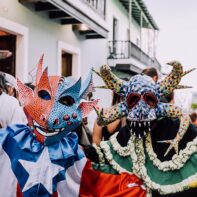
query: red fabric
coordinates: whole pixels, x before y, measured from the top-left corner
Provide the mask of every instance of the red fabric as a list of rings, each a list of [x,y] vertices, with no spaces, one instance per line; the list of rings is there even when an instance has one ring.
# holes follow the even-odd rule
[[[17,192],[16,197],[23,197],[22,191],[21,190],[19,184],[17,184]]]
[[[21,190],[19,184],[17,184],[17,192],[16,197],[23,197],[22,191]],[[58,193],[56,192],[52,194],[51,197],[58,197]]]
[[[91,168],[90,162],[87,162],[87,163],[82,173],[82,177],[81,181],[80,192],[79,196],[82,197],[146,197],[146,191],[141,187],[142,183],[140,179],[134,175],[131,175],[127,173],[123,173],[118,175],[109,174],[100,172],[92,169]],[[130,187],[128,186],[132,184],[133,183],[137,184],[136,186]]]
[[[52,197],[58,197],[58,193],[56,191],[55,193],[50,196]]]

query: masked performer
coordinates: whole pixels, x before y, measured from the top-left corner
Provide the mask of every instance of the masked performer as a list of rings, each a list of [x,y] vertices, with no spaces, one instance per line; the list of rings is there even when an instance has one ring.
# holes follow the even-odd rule
[[[84,154],[78,145],[78,140],[75,132],[77,128],[81,123],[83,118],[96,106],[98,100],[92,101],[85,101],[87,94],[93,90],[92,76],[91,73],[81,87],[81,78],[77,81],[71,78],[67,78],[55,76],[48,76],[47,68],[42,72],[43,55],[38,64],[35,86],[34,91],[18,80],[18,86],[20,95],[20,99],[24,106],[24,109],[28,118],[28,126],[19,124],[9,126],[0,130],[0,190],[1,196],[8,197],[55,197],[59,196],[64,197],[85,197],[89,190],[95,188],[91,195],[95,197],[113,196],[120,197],[129,197],[134,196],[145,197],[146,192],[140,179],[134,175],[121,174],[121,176],[113,175],[108,176],[107,174],[97,171],[91,169],[90,164],[86,159]],[[102,188],[106,182],[113,183],[113,187],[108,187]],[[92,188],[92,183],[95,186]],[[130,185],[128,186],[128,180]]]
[[[86,94],[92,89],[92,77],[91,73],[82,86],[80,78],[77,82],[71,78],[67,78],[55,76],[48,76],[47,68],[42,72],[43,55],[38,64],[35,86],[35,89],[33,90],[23,84],[22,82],[18,81],[18,86],[20,95],[20,99],[24,106],[28,119],[28,126],[19,124],[11,125],[4,129],[0,129],[0,196],[9,197],[15,196],[34,197],[39,197],[58,196],[57,192],[61,194],[61,197],[77,197],[79,193],[79,187],[82,170],[87,162],[83,152],[79,147],[76,133],[74,132],[81,123],[82,119],[91,111],[96,104],[97,100],[90,102],[82,102],[82,98],[86,97]]]
[[[148,192],[151,196],[152,191],[156,191],[155,195],[163,195],[176,193],[177,196],[185,195],[184,191],[189,190],[191,196],[196,196],[197,189],[191,189],[197,187],[197,132],[195,128],[191,126],[189,116],[183,113],[181,109],[171,104],[160,102],[161,97],[171,93],[175,89],[188,88],[179,84],[181,78],[192,70],[184,72],[180,63],[175,61],[169,63],[173,68],[170,74],[162,81],[158,83],[154,83],[150,77],[143,75],[137,75],[131,78],[129,82],[125,82],[116,77],[110,70],[109,66],[102,66],[100,72],[95,71],[104,81],[106,85],[104,88],[111,89],[125,98],[124,101],[108,109],[97,111],[98,115],[98,124],[102,125],[106,125],[122,117],[127,117],[127,126],[123,128],[117,133],[112,136],[110,140],[101,142],[99,146],[94,146],[97,152],[97,156],[90,154],[94,150],[86,148],[86,153],[89,158],[96,162],[99,160],[99,164],[94,164],[95,169],[111,174],[120,174],[124,173],[133,174],[140,178],[147,189]]]

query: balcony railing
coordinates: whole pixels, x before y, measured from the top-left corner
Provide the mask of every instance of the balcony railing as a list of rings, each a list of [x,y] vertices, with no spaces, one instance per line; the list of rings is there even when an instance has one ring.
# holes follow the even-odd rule
[[[159,62],[155,59],[155,60],[150,57],[144,52],[136,45],[130,41],[109,41],[109,54],[108,59],[128,59],[132,57],[145,64],[145,65],[149,65],[154,66],[160,68],[160,66]]]
[[[105,12],[106,0],[81,0],[87,4],[97,12],[101,17],[105,18]]]

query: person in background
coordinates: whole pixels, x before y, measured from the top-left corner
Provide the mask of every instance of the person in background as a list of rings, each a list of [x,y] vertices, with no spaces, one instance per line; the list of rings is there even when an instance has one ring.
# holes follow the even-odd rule
[[[6,77],[5,73],[0,73],[0,127],[2,128],[6,127],[11,124],[26,124],[27,122],[27,120],[22,108],[19,104],[19,102],[15,97],[8,95],[8,91],[6,81]]]
[[[5,77],[7,90],[7,94],[14,97],[18,99],[17,83],[16,79],[11,75],[7,73],[5,73]]]
[[[34,86],[32,82],[27,82],[29,83],[25,83],[25,85],[33,90],[35,89],[35,84]]]
[[[161,101],[161,102],[165,103],[169,103],[174,104],[174,92],[171,93],[165,96],[160,99]]]
[[[3,59],[5,59],[11,56],[12,54],[12,52],[8,50],[0,50],[0,60]]]
[[[81,145],[91,145],[92,143],[92,133],[90,129],[88,123],[92,120],[88,117],[86,117],[82,119],[82,121],[81,125],[77,128],[77,132],[76,132],[78,136],[78,143]],[[92,95],[93,97],[92,93],[93,92],[88,93],[87,98],[88,101],[94,100],[92,98]]]
[[[156,82],[154,83],[157,83],[159,76],[158,78],[158,73],[157,69],[153,67],[151,67],[144,69],[142,72],[142,74],[149,76]]]
[[[144,69],[142,72],[142,74],[146,75],[150,77],[154,80],[155,83],[157,83],[159,78],[157,69],[153,67],[151,67]],[[171,93],[161,98],[161,102],[174,104],[174,92]]]
[[[194,124],[197,128],[197,113],[193,113],[191,115],[190,113],[190,117],[193,125]]]
[[[109,139],[111,135],[112,135],[116,132],[120,130],[120,128],[126,125],[126,120],[125,118],[121,118],[111,123],[104,127],[98,125],[96,120],[94,123],[94,127],[93,130],[92,141],[94,144],[99,145],[102,139],[107,140]],[[113,94],[113,98],[112,105],[116,104],[120,102],[121,98],[118,94],[114,93]]]

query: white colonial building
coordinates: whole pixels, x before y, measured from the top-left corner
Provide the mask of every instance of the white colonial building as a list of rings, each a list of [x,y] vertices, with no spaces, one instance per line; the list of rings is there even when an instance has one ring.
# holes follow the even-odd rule
[[[43,52],[45,56],[44,65],[48,66],[50,74],[57,74],[67,76],[71,75],[77,78],[81,75],[84,79],[92,67],[98,68],[103,64],[109,64],[116,73],[128,77],[139,72],[147,66],[152,65],[159,68],[160,66],[156,58],[156,43],[158,28],[142,0],[8,0],[4,1],[0,1],[0,50],[7,50],[11,51],[13,55],[9,58],[0,60],[0,70],[11,74],[19,78],[25,82],[32,80],[29,74],[33,75],[32,69],[34,69],[37,62]],[[110,95],[106,100],[106,90],[97,90],[95,97],[101,97],[101,105],[110,105],[111,101]],[[96,75],[94,78],[96,85],[102,83]]]

